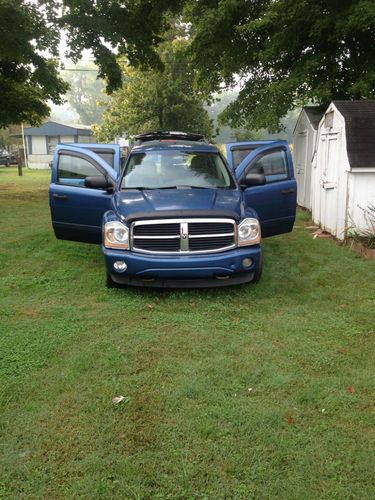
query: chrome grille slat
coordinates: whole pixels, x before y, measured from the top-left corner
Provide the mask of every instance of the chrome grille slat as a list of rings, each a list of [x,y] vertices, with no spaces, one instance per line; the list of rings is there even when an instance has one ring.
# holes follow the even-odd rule
[[[194,253],[213,253],[228,250],[236,247],[236,224],[234,220],[230,219],[218,219],[182,218],[178,219],[144,220],[136,221],[131,224],[131,248],[133,251],[152,254],[167,254],[182,255]]]
[[[232,231],[231,233],[217,234],[198,235],[191,235],[189,232],[189,240],[193,239],[204,238],[224,237],[227,236],[234,236],[234,234]]]
[[[180,235],[172,236],[147,236],[142,235],[138,236],[133,236],[134,239],[171,239],[180,239]]]

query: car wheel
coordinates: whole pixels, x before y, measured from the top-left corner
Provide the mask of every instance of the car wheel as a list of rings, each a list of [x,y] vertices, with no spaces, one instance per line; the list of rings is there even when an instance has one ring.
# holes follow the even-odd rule
[[[110,273],[107,272],[106,275],[106,288],[121,288],[123,287],[111,279]]]
[[[10,167],[10,161],[9,158],[6,162],[6,167]]]
[[[263,259],[261,255],[257,269],[255,271],[254,276],[251,282],[251,283],[255,284],[259,282],[261,278],[262,274],[263,266]]]

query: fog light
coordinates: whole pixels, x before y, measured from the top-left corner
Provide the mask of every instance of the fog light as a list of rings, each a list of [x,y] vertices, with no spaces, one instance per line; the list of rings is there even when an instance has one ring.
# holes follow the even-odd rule
[[[250,258],[246,258],[244,259],[243,259],[242,263],[244,268],[248,268],[252,266],[253,262],[254,261]]]
[[[116,261],[113,266],[115,270],[119,272],[123,272],[126,271],[127,267],[127,264],[123,261]]]

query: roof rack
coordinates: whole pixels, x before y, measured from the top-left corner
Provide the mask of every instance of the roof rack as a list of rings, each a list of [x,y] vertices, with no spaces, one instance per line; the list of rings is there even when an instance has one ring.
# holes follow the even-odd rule
[[[152,141],[157,140],[165,140],[170,141],[179,140],[192,141],[207,142],[204,136],[200,134],[180,132],[178,131],[153,131],[155,132],[150,132],[142,134],[137,135],[134,137],[136,141],[136,146],[144,142]]]

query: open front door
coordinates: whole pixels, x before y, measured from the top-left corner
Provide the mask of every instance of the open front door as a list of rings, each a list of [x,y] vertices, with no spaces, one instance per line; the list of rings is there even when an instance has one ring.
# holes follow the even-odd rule
[[[86,177],[95,177],[105,179],[114,186],[117,178],[117,173],[99,156],[88,149],[67,145],[58,145],[55,150],[52,168],[52,176],[49,191],[49,195],[52,223],[56,237],[62,239],[94,243],[101,243],[102,220],[103,214],[111,208],[112,191],[107,189],[95,189],[86,187],[85,182]]]
[[[258,214],[262,231],[262,237],[266,237],[289,232],[293,229],[296,210],[296,182],[294,176],[292,160],[286,141],[269,141],[268,143],[254,149],[242,160],[235,170],[235,174],[241,186],[247,173],[263,173],[266,178],[266,184],[262,186],[244,187],[244,197],[246,206],[255,209]]]
[[[80,148],[87,149],[95,153],[100,157],[111,167],[119,174],[121,170],[121,155],[120,146],[116,144],[92,143],[87,144],[83,143],[75,146]],[[71,144],[72,146],[75,144]]]

